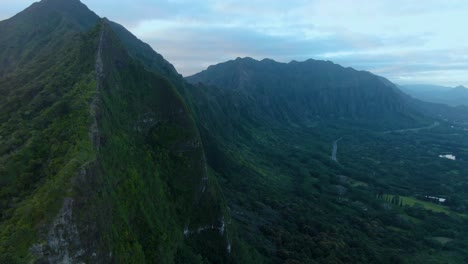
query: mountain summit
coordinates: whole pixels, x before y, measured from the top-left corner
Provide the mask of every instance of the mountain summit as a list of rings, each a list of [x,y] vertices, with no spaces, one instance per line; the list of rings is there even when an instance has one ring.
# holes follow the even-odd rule
[[[78,0],[68,0],[64,1],[56,0],[45,0],[33,4],[28,8],[11,18],[0,22],[0,76],[14,70],[18,67],[23,67],[30,62],[38,60],[43,61],[54,52],[60,49],[64,41],[79,32],[83,32],[91,29],[98,21],[99,17]]]

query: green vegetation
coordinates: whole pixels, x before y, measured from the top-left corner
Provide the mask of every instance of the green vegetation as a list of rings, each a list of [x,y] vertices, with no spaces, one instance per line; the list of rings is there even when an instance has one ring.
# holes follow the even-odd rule
[[[395,133],[381,133],[382,126],[346,118],[340,119],[316,117],[305,122],[300,119],[287,119],[282,122],[269,118],[269,113],[264,113],[261,105],[244,105],[263,96],[255,93],[243,97],[234,80],[229,79],[231,72],[222,64],[209,69],[217,74],[192,77],[188,80],[224,83],[229,85],[220,87],[201,85],[189,86],[182,93],[193,109],[201,131],[209,163],[217,173],[233,216],[240,228],[242,236],[272,263],[463,263],[468,256],[466,219],[462,216],[466,211],[467,194],[463,188],[467,182],[468,165],[459,161],[455,162],[439,158],[440,153],[452,153],[462,160],[467,156],[468,136],[461,127],[451,128],[453,123],[443,123],[430,129]],[[421,200],[421,206],[414,206],[416,197],[441,196],[447,199],[446,207]],[[339,138],[337,158],[339,162],[331,160],[333,142]],[[255,77],[255,65],[238,68]],[[255,79],[243,86],[261,87],[261,82]],[[295,116],[297,109],[286,109],[288,116]],[[446,244],[438,242],[434,237],[445,238]],[[269,91],[279,98],[281,91]],[[415,122],[412,127],[421,126]],[[398,202],[391,199],[398,196]],[[403,121],[400,127],[407,125]]]
[[[353,187],[368,187],[370,186],[366,183],[361,181],[354,180],[350,179],[352,180],[349,180],[349,184]]]
[[[452,238],[442,237],[433,237],[432,239],[444,245],[453,241],[453,239]]]
[[[257,263],[254,251],[237,236],[216,178],[207,165],[198,131],[189,111],[171,82],[159,73],[149,71],[128,53],[119,36],[105,19],[94,25],[89,24],[94,15],[76,0],[68,5],[61,1],[49,0],[35,5],[13,19],[0,23],[0,31],[16,27],[18,22],[27,27],[37,22],[31,16],[42,18],[37,28],[47,28],[40,37],[32,37],[39,43],[18,44],[18,54],[14,59],[28,62],[5,66],[0,74],[0,118],[2,122],[0,129],[0,215],[0,263],[57,262],[67,261],[91,263],[188,263],[239,263],[230,253],[235,254],[244,263]],[[13,30],[5,38],[6,45],[28,37],[29,31]],[[132,35],[126,36],[126,43],[137,40]],[[59,16],[59,20],[55,21],[56,16],[49,17],[49,11]],[[40,41],[48,41],[50,45],[45,48]],[[1,52],[0,57],[12,55]]]
[[[82,167],[96,157],[89,136],[91,117],[89,113],[89,105],[95,93],[94,62],[87,54],[94,54],[93,44],[76,36],[49,58],[51,66],[44,71],[41,65],[31,60],[30,66],[13,74],[0,79],[0,85],[3,95],[0,104],[1,112],[4,113],[0,129],[1,139],[0,175],[2,175],[0,187],[0,209],[1,215],[0,230],[0,263],[23,263],[31,258],[29,250],[33,242],[37,240],[38,229],[42,229],[42,223],[51,222],[62,206],[63,198],[73,194],[70,183],[71,179],[79,174]]]
[[[144,70],[143,66],[131,60],[110,28],[104,23],[104,38],[103,57],[106,76],[102,84],[101,121],[100,125],[101,135],[104,141],[99,157],[103,173],[103,202],[112,205],[110,233],[109,242],[112,246],[113,258],[119,263],[139,263],[157,260],[163,263],[173,263],[179,249],[188,254],[190,248],[181,248],[184,242],[183,229],[195,230],[206,225],[220,226],[223,217],[222,202],[218,197],[216,187],[208,181],[204,188],[203,177],[209,177],[204,167],[203,153],[194,124],[171,84],[164,78]],[[217,251],[223,251],[227,246],[226,237],[219,236],[219,232],[205,235],[216,241]],[[218,254],[217,258],[222,259],[224,254]]]
[[[468,135],[461,124],[452,123],[458,118],[466,118],[466,113],[408,100],[388,81],[372,74],[344,68],[329,62],[309,61],[302,63],[279,64],[269,60],[240,59],[216,66],[188,80],[195,84],[186,83],[169,63],[119,25],[99,18],[77,1],[48,0],[37,4],[14,18],[0,23],[0,212],[0,263],[59,262],[66,260],[79,263],[290,263],[463,263],[468,261],[468,178]],[[434,120],[440,111],[456,116],[450,121]],[[426,196],[444,197],[444,205],[432,203]],[[441,153],[451,153],[457,157],[456,161],[438,158]],[[333,142],[337,142],[337,160],[332,159]],[[399,130],[425,126],[424,130]]]
[[[421,201],[421,207],[393,205],[375,197],[384,189],[401,190],[400,178],[406,175],[408,168],[401,164],[396,170],[390,156],[381,159],[381,165],[364,170],[360,166],[370,166],[361,159],[360,164],[356,161],[363,152],[356,153],[356,145],[345,146],[351,142],[345,138],[339,148],[340,165],[331,161],[330,152],[334,136],[324,135],[321,131],[332,131],[323,123],[320,132],[298,129],[268,131],[254,131],[258,135],[263,135],[262,141],[239,137],[231,141],[218,141],[218,146],[211,148],[209,158],[219,176],[233,214],[243,231],[242,235],[265,256],[273,257],[272,263],[294,262],[317,263],[457,263],[466,256],[466,220],[459,216],[463,201],[463,192],[456,196],[461,200],[443,206]],[[410,205],[416,200],[403,195],[407,193],[424,194],[419,185],[406,185],[400,195],[405,205]],[[444,249],[424,238],[436,236],[452,239]],[[451,164],[433,155],[432,163],[439,163],[449,167],[457,164]],[[440,193],[446,197],[452,193],[441,193],[442,188],[432,189],[425,194]],[[415,160],[426,149],[412,153]],[[419,169],[424,176],[424,162]],[[336,175],[348,175],[346,180]],[[349,163],[347,155],[353,158]],[[206,136],[205,140],[213,140]]]
[[[420,207],[435,212],[439,212],[443,213],[450,214],[452,213],[448,207],[433,203],[419,200],[415,198],[411,197],[400,196],[388,195],[384,194],[386,195],[383,195],[383,199],[388,202],[394,203],[397,205],[403,206]],[[396,197],[396,201],[394,201],[395,199]]]

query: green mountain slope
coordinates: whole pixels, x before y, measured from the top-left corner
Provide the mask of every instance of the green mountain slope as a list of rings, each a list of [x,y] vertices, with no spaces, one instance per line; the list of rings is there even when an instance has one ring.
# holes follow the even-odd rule
[[[126,47],[128,39],[121,38],[113,23],[99,18],[78,1],[43,0],[11,19],[0,23],[0,32],[8,32],[0,37],[0,45],[15,47],[15,51],[0,54],[5,67],[0,78],[2,124],[0,131],[2,144],[1,157],[1,182],[0,263],[181,263],[226,262],[233,261],[231,253],[238,252],[237,241],[217,183],[206,164],[202,145],[194,121],[172,83],[160,73],[148,71],[144,65],[132,57],[135,53]],[[156,69],[169,69],[169,64],[161,58],[151,64]]]
[[[206,167],[202,146],[195,126],[187,110],[171,84],[164,77],[145,71],[142,65],[133,61],[126,53],[115,35],[106,32],[110,27],[105,29],[102,50],[103,67],[102,100],[102,121],[100,121],[104,143],[101,150],[103,171],[108,191],[104,200],[110,203],[115,212],[113,223],[118,224],[112,232],[112,244],[124,254],[121,259],[115,256],[117,262],[127,263],[131,261],[138,263],[156,260],[169,263],[174,261],[174,255],[178,254],[178,245],[184,243],[184,231],[188,241],[209,238],[213,244],[208,243],[218,254],[212,256],[221,260],[228,252],[228,216],[225,216],[215,180],[211,179]],[[134,258],[141,249],[141,259]],[[127,155],[135,156],[136,160],[128,159]],[[123,240],[121,234],[130,235]]]
[[[98,21],[99,17],[91,11],[78,0],[70,0],[66,1],[54,0],[47,0],[40,3],[35,3],[25,10],[10,19],[0,22],[0,76],[31,65],[37,66],[40,62],[44,67],[48,67],[49,58],[55,50],[59,50],[61,46],[65,44],[68,37],[72,37],[77,32],[88,30]]]
[[[91,100],[95,85],[93,77],[93,60],[83,57],[64,59],[57,53],[59,63],[24,83],[25,75],[18,73],[18,78],[12,77],[2,79],[0,87],[9,91],[2,104],[3,121],[1,130],[3,135],[2,166],[2,230],[1,252],[8,255],[25,256],[36,237],[36,227],[43,221],[51,220],[61,206],[60,200],[69,192],[68,182],[71,176],[79,172],[81,166],[93,158],[92,146],[88,134],[88,128],[91,123],[89,115],[89,101]],[[91,52],[84,47],[72,47],[71,53],[76,55],[82,52]],[[78,76],[75,72],[84,72]]]

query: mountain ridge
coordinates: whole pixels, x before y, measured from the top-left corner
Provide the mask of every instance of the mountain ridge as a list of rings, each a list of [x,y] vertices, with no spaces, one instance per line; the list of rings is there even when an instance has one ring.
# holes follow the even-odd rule
[[[14,54],[6,52],[0,54],[6,70],[0,76],[0,89],[6,96],[0,102],[5,122],[0,130],[2,134],[14,131],[12,135],[1,139],[4,146],[0,153],[4,178],[0,184],[0,194],[6,203],[1,203],[0,262],[5,263],[35,262],[40,263],[139,263],[157,260],[166,263],[190,259],[196,263],[209,259],[213,261],[226,261],[231,258],[230,251],[239,252],[238,240],[233,233],[232,225],[215,178],[207,168],[202,145],[195,123],[175,87],[183,81],[172,66],[159,55],[151,50],[151,58],[144,60],[149,48],[127,31],[117,30],[117,24],[98,17],[79,1],[45,0],[35,4],[5,23],[0,23],[0,31],[10,31],[0,37],[0,46],[16,46]],[[20,166],[21,170],[15,172],[12,168],[25,160],[31,164]],[[42,141],[52,140],[49,145],[43,144],[35,134],[42,135]],[[24,30],[18,30],[17,23],[23,22]],[[23,42],[31,36],[35,42]],[[201,244],[196,241],[211,241]],[[56,144],[62,140],[61,148]]]
[[[413,112],[403,99],[403,95],[396,86],[384,78],[365,71],[360,71],[350,68],[346,68],[328,61],[309,60],[302,62],[279,63],[272,60],[265,60],[259,61],[249,58],[242,59],[238,59],[212,66],[205,70],[192,76],[186,77],[187,81],[193,84],[201,84],[209,86],[215,86],[223,90],[232,90],[233,96],[244,96],[253,106],[246,104],[246,110],[250,107],[260,107],[273,119],[276,114],[268,110],[270,104],[282,108],[277,111],[289,114],[282,119],[308,122],[316,117],[331,118],[370,119],[378,120],[382,118],[393,119],[406,119],[406,125],[420,119],[417,112]],[[239,103],[245,100],[238,97]],[[254,115],[262,115],[259,113],[250,113]]]

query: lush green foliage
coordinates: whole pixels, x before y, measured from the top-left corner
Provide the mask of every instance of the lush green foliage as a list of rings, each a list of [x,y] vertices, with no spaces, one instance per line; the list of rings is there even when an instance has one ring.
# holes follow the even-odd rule
[[[1,44],[18,45],[18,55],[3,60],[15,62],[6,65],[0,79],[0,90],[3,96],[0,102],[2,125],[0,129],[1,152],[0,213],[0,263],[24,263],[35,259],[46,262],[62,253],[49,243],[55,239],[64,239],[69,246],[66,253],[77,261],[91,262],[142,263],[187,263],[187,258],[192,263],[235,263],[228,251],[246,247],[237,238],[216,179],[207,167],[198,131],[190,114],[170,81],[133,58],[124,45],[137,40],[132,36],[116,34],[109,21],[103,20],[91,29],[89,24],[94,15],[76,0],[64,5],[63,1],[48,0],[33,6],[12,20],[6,21],[0,29],[4,31],[12,27]],[[65,224],[76,231],[75,237],[54,237],[53,224],[64,203],[64,198],[74,200]],[[18,30],[17,22],[30,27],[33,16],[43,18],[37,27],[48,30],[31,33],[29,28]],[[18,41],[29,37],[38,42],[24,44]],[[101,76],[97,59],[99,48],[103,71]],[[71,8],[76,10],[76,15],[67,13]]]
[[[1,226],[0,230],[0,253],[3,261],[25,263],[29,248],[36,238],[37,228],[41,228],[44,223],[50,222],[62,205],[63,197],[71,194],[70,179],[79,173],[81,166],[93,159],[94,155],[88,132],[91,121],[89,110],[89,104],[94,93],[96,85],[94,78],[94,62],[91,58],[94,53],[94,46],[80,36],[76,36],[49,58],[45,71],[41,62],[30,61],[26,67],[0,78],[0,88],[3,95],[0,104],[2,116],[1,134],[0,197]]]
[[[414,131],[389,132],[379,131],[380,127],[350,119],[316,118],[301,122],[294,120],[275,122],[263,118],[261,106],[250,105],[255,111],[246,112],[235,106],[259,99],[256,92],[241,98],[237,87],[188,86],[183,93],[194,109],[204,141],[209,162],[219,178],[233,216],[240,228],[242,236],[272,263],[463,263],[468,257],[466,237],[467,233],[465,213],[466,203],[465,183],[468,166],[464,162],[468,137],[464,128],[452,123],[442,123],[429,129]],[[424,202],[425,195],[447,198],[446,206]],[[340,138],[336,163],[331,158],[333,142]],[[440,154],[452,153],[458,157],[456,161],[439,158]],[[403,121],[401,127],[409,125]],[[229,78],[228,83],[237,81]],[[247,82],[245,86],[253,85]]]
[[[104,191],[102,199],[112,207],[111,216],[110,244],[116,261],[120,263],[137,263],[158,261],[164,263],[173,262],[178,250],[183,250],[185,255],[190,248],[183,249],[184,238],[183,231],[186,226],[190,231],[208,225],[218,225],[223,216],[222,201],[212,180],[202,187],[204,176],[209,177],[205,167],[203,152],[196,128],[185,107],[172,86],[165,78],[145,70],[142,65],[134,61],[129,57],[109,26],[105,27],[103,55],[105,70],[105,78],[102,86],[101,121],[100,126],[103,145],[98,158],[102,167]],[[219,241],[212,245],[219,245],[221,252],[227,245],[223,237],[212,233],[205,235]],[[199,188],[207,188],[206,192],[201,192]],[[221,259],[224,254],[220,252],[217,257]]]

